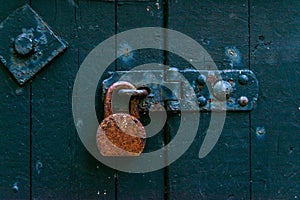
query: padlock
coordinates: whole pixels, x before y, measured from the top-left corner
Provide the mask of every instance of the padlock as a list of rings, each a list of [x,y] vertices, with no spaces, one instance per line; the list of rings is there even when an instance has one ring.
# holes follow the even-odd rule
[[[130,106],[129,108],[130,114],[124,113],[117,113],[113,114],[112,105],[112,100],[113,94],[121,90],[137,90],[135,86],[128,82],[123,81],[119,81],[111,85],[108,90],[105,97],[104,104],[104,119],[99,126],[96,137],[98,149],[101,155],[106,156],[139,156],[142,152],[145,146],[146,140],[146,132],[144,127],[139,120],[139,114],[136,97],[135,99],[130,101]]]

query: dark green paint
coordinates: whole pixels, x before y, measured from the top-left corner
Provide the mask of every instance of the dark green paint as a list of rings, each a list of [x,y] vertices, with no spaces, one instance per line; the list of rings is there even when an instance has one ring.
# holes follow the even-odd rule
[[[262,1],[254,1],[250,3],[250,7],[251,43],[250,47],[251,59],[251,69],[256,73],[261,85],[260,90],[260,101],[259,99],[257,110],[251,114],[252,169],[253,185],[252,191],[253,199],[299,199],[300,193],[300,125],[300,89],[299,85],[300,81],[300,69],[299,65],[300,45],[300,1],[272,1],[272,4]],[[256,131],[258,127],[264,127],[265,131],[265,135],[257,135]]]
[[[300,120],[300,90],[298,86],[300,81],[299,61],[300,49],[300,3],[296,1],[275,1],[270,2],[258,1],[194,1],[172,0],[160,2],[159,10],[155,1],[121,2],[85,0],[80,1],[36,0],[29,1],[19,0],[6,1],[1,0],[0,19],[2,21],[17,8],[27,3],[71,45],[66,52],[55,60],[32,81],[23,87],[19,87],[4,66],[0,65],[0,154],[0,199],[172,199],[291,199],[300,198],[299,168]],[[206,158],[199,160],[198,153],[210,120],[210,113],[202,113],[197,137],[187,152],[179,159],[167,168],[147,174],[133,174],[118,172],[101,164],[88,153],[77,135],[72,116],[71,100],[73,84],[78,68],[89,52],[98,44],[116,33],[143,26],[152,26],[167,27],[184,33],[198,41],[209,53],[220,69],[227,69],[231,64],[233,69],[251,69],[255,73],[260,84],[259,98],[257,107],[253,112],[228,113],[224,129],[216,146]],[[181,68],[190,67],[188,63],[176,56],[158,51],[136,51],[133,59],[125,62],[120,59],[109,69],[128,70],[134,66],[150,62],[158,62]],[[167,123],[159,135],[148,142],[147,151],[159,148],[173,138],[178,127],[179,114],[169,113]],[[227,52],[231,48],[239,55],[239,59],[233,60]],[[117,48],[124,41],[116,41]]]

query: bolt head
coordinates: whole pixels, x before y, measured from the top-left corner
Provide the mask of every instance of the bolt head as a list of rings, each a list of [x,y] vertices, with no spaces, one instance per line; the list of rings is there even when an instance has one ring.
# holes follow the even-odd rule
[[[249,101],[247,97],[243,96],[241,96],[238,100],[239,105],[243,107],[247,105]]]
[[[249,79],[247,75],[240,75],[238,79],[239,83],[242,85],[248,84],[246,83],[250,80]]]
[[[202,86],[205,85],[206,81],[206,77],[204,75],[200,74],[197,78],[196,80],[197,84]]]
[[[198,99],[199,106],[202,107],[206,105],[207,104],[207,100],[204,96],[200,96]]]
[[[224,101],[229,98],[231,93],[232,93],[233,89],[231,84],[229,82],[221,80],[222,81],[218,81],[213,87],[213,92],[215,97],[219,100]]]
[[[21,55],[26,55],[30,53],[33,49],[33,41],[32,39],[28,34],[24,33],[20,35],[14,40],[14,47],[17,53]]]

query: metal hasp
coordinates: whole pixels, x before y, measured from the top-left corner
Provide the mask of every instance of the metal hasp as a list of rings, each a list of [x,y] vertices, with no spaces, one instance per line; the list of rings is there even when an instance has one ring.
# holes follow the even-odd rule
[[[0,24],[0,60],[12,74],[20,85],[24,85],[29,80],[60,53],[64,51],[67,47],[67,43],[55,34],[50,28],[32,8],[28,5],[24,5],[15,11]]]
[[[187,83],[192,86],[198,99],[198,102],[200,111],[224,110],[229,111],[249,111],[255,108],[258,97],[258,81],[255,75],[252,71],[248,70],[187,70],[179,71],[175,67],[165,71],[159,70],[123,71],[110,72],[112,76],[102,82],[103,94],[105,94],[108,87],[113,83],[119,80],[119,78],[134,83],[140,83],[135,87],[142,88],[148,88],[150,92],[140,109],[147,110],[153,105],[158,103],[165,106],[166,110],[174,112],[187,111],[192,111],[189,105],[190,101],[190,94],[185,94],[188,89]],[[180,81],[180,79],[173,75],[178,72],[185,77],[188,82]],[[142,82],[153,82],[156,84],[149,84],[143,85]]]

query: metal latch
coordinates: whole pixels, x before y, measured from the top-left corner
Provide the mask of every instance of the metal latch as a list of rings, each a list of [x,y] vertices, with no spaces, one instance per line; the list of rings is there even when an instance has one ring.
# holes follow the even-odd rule
[[[184,93],[188,86],[192,86],[197,96],[200,110],[201,111],[224,110],[224,106],[222,107],[219,102],[226,102],[226,111],[249,111],[255,108],[258,97],[258,81],[255,75],[251,70],[186,70],[180,71],[175,68],[171,68],[166,71],[162,70],[118,71],[110,72],[111,76],[102,82],[103,94],[104,95],[108,87],[113,83],[119,80],[120,76],[123,80],[135,83],[151,82],[156,84],[141,84],[136,87],[149,89],[150,93],[147,97],[141,109],[149,109],[151,105],[159,103],[159,104],[164,105],[167,111],[175,112],[184,111],[192,111],[193,108],[188,105],[190,100],[189,95]],[[188,83],[180,81],[181,80],[175,76],[178,72],[188,79]],[[179,99],[183,103],[179,105]],[[150,81],[144,81],[150,79]]]

